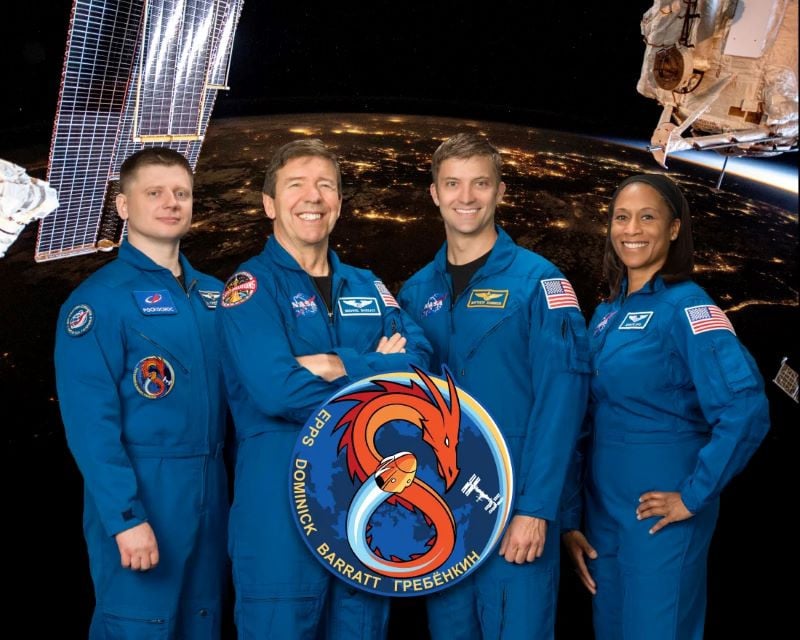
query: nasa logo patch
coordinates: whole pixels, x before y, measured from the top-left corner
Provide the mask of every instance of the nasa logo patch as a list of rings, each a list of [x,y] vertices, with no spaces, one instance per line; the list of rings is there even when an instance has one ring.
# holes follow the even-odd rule
[[[302,293],[297,293],[292,298],[291,305],[296,317],[305,317],[315,315],[318,311],[318,306],[316,302],[316,296]]]
[[[162,357],[153,355],[142,359],[138,362],[133,372],[133,383],[138,393],[148,399],[154,400],[162,398],[169,394],[174,386],[175,380],[174,370],[171,364]]]
[[[81,336],[85,334],[92,328],[94,321],[94,313],[91,307],[86,304],[78,304],[73,307],[67,315],[66,320],[66,330],[69,335],[73,337]]]
[[[301,430],[292,457],[288,486],[291,512],[303,540],[320,563],[348,585],[377,595],[417,596],[447,588],[469,575],[493,552],[510,517],[513,500],[513,474],[510,453],[496,423],[473,397],[456,387],[448,371],[436,378],[417,369],[413,372],[385,373],[362,379],[340,390],[313,413]]]
[[[433,293],[428,299],[424,305],[421,312],[421,317],[427,317],[436,313],[442,310],[447,294],[445,293]]]

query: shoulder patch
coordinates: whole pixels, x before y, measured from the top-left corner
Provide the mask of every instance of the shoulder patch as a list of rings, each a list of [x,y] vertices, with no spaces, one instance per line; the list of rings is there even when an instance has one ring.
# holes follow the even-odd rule
[[[580,309],[579,302],[572,286],[568,280],[564,278],[557,278],[553,279],[541,280],[540,282],[544,291],[547,303],[549,309],[572,307]]]
[[[394,297],[381,280],[377,280],[373,282],[380,296],[383,301],[385,306],[390,307],[395,307],[399,308],[400,306],[397,302]]]
[[[75,337],[81,336],[89,332],[93,325],[95,316],[94,312],[90,306],[86,304],[78,304],[73,307],[67,315],[66,320],[66,330],[69,335]]]
[[[509,290],[485,289],[473,289],[467,302],[467,308],[505,308],[509,295]]]
[[[652,311],[634,311],[626,313],[618,328],[621,330],[644,330],[655,313]]]
[[[222,306],[227,308],[239,305],[249,300],[256,291],[258,286],[256,278],[250,273],[245,271],[239,271],[229,278],[222,293],[221,300]]]
[[[729,331],[735,335],[735,331],[732,325],[723,311],[715,305],[697,305],[699,306],[688,307],[684,309],[686,315],[691,329],[695,335],[709,331],[721,329]]]

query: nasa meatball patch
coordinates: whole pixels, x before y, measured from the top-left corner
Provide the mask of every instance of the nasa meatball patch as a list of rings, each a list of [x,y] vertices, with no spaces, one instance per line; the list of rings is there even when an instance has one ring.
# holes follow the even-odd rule
[[[66,320],[66,330],[69,335],[73,337],[78,337],[84,335],[92,328],[94,321],[94,313],[91,307],[86,304],[78,304],[73,307],[67,315]]]

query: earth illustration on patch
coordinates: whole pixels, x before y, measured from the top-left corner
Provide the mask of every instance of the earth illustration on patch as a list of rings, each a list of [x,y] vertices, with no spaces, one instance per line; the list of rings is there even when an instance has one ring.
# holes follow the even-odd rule
[[[500,430],[484,408],[470,395],[457,388],[446,368],[440,378],[416,369],[412,372],[393,372],[362,379],[340,390],[312,415],[301,430],[294,450],[288,486],[291,509],[300,534],[313,554],[330,572],[354,587],[377,594],[395,596],[416,596],[445,589],[469,575],[493,552],[508,521],[513,503],[513,476],[511,458]]]

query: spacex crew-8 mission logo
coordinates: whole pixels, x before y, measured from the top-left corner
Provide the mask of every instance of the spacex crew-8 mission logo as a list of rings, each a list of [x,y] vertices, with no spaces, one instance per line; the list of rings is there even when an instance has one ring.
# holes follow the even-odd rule
[[[510,455],[496,423],[473,397],[456,387],[447,369],[441,379],[416,369],[412,372],[395,372],[365,378],[339,391],[312,415],[302,429],[293,453],[289,487],[292,512],[300,533],[314,556],[336,576],[357,588],[382,595],[413,596],[445,589],[468,575],[488,557],[500,539],[511,512],[513,479]]]

